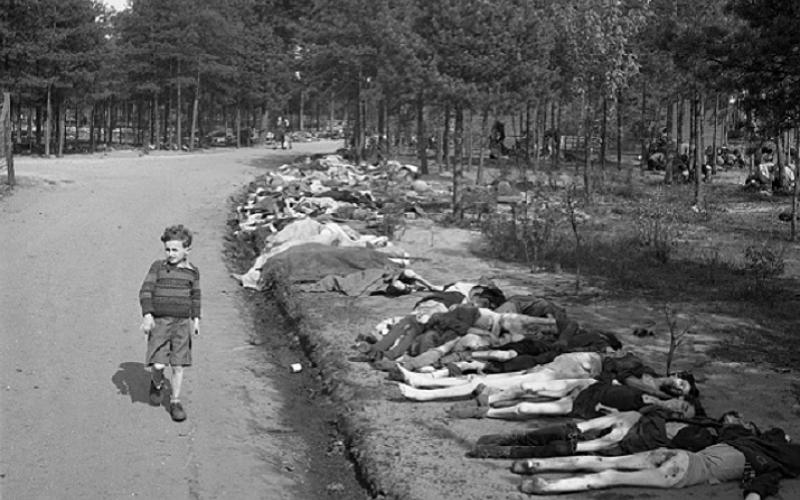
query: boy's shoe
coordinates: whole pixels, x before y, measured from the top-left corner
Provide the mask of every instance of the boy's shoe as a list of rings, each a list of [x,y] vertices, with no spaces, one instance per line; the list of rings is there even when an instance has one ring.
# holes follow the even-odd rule
[[[174,421],[179,422],[186,420],[186,413],[183,408],[180,402],[176,401],[177,402],[170,402],[169,408],[171,417]]]
[[[150,383],[149,394],[149,401],[151,405],[156,406],[160,406],[162,401],[162,395],[161,388],[155,386],[154,382],[151,379]]]

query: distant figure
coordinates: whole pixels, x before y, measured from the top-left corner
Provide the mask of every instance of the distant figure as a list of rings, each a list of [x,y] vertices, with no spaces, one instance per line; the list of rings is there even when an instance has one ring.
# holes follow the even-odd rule
[[[141,327],[147,341],[147,347],[145,363],[151,373],[149,400],[152,405],[159,407],[162,401],[163,372],[167,364],[171,366],[170,386],[171,390],[169,409],[171,417],[176,423],[185,420],[186,414],[180,401],[180,393],[183,381],[184,368],[192,364],[191,347],[192,334],[198,335],[201,307],[201,296],[198,269],[188,261],[192,240],[192,233],[182,225],[167,227],[161,237],[167,259],[155,261],[151,266],[140,288],[139,297],[143,318]]]
[[[283,139],[281,145],[281,149],[292,149],[292,146],[290,130],[290,122],[288,118],[283,118],[280,127],[283,131]],[[281,119],[279,116],[279,120]]]
[[[504,144],[506,136],[504,123],[498,120],[493,125],[491,130],[489,139],[490,157],[494,159],[498,154],[502,156],[507,155],[508,151]]]
[[[281,148],[285,150],[285,141],[286,131],[283,117],[279,116],[276,121],[276,126],[274,136],[276,143],[280,144]]]

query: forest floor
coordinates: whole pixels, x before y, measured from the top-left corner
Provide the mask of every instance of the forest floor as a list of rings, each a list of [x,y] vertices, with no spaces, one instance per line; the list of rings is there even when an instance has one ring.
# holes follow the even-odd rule
[[[691,210],[692,186],[673,186],[667,192],[682,228],[668,263],[623,261],[632,267],[628,276],[620,276],[620,269],[597,266],[584,271],[577,291],[575,273],[547,266],[505,262],[488,256],[485,238],[474,228],[438,225],[427,219],[408,220],[404,229],[396,233],[395,243],[415,258],[411,268],[435,284],[490,277],[509,295],[519,293],[543,296],[562,304],[580,324],[611,331],[656,369],[664,370],[670,335],[664,308],[669,308],[677,330],[690,332],[674,357],[673,369],[690,369],[697,376],[705,409],[714,417],[734,408],[763,428],[777,425],[796,437],[800,431],[800,374],[797,370],[800,287],[800,262],[797,244],[785,241],[789,228],[776,217],[789,201],[761,193],[741,193],[746,171],[721,172],[711,185],[703,185],[707,200],[700,211]],[[509,473],[507,461],[469,459],[464,455],[479,435],[539,427],[560,420],[543,418],[524,422],[450,419],[445,412],[455,401],[418,403],[403,399],[393,381],[361,360],[354,348],[357,335],[369,333],[384,318],[408,313],[422,294],[393,298],[380,297],[350,298],[337,295],[297,293],[291,299],[301,312],[298,331],[340,411],[350,451],[373,493],[380,497],[415,500],[450,498],[468,500],[527,498],[516,489],[522,478]],[[738,483],[692,487],[678,492],[626,487],[557,497],[566,499],[589,498],[607,500],[741,498]],[[786,270],[761,290],[752,291],[752,278],[741,270],[746,247],[761,244],[769,238],[781,249]],[[625,225],[626,197],[604,196],[591,211],[592,222],[586,232],[612,233]],[[660,191],[660,173],[635,173],[633,183],[646,197]],[[800,497],[800,481],[784,481],[781,492],[784,498]],[[654,336],[641,338],[632,333],[637,327],[654,331]],[[428,182],[447,181],[447,174],[429,176]]]
[[[444,411],[452,402],[413,403],[402,399],[393,382],[355,357],[354,339],[388,316],[408,313],[417,297],[349,299],[329,294],[295,295],[304,315],[296,328],[278,321],[276,308],[264,296],[240,289],[230,275],[232,268],[226,245],[232,209],[230,200],[258,175],[297,154],[334,150],[338,143],[296,144],[292,153],[255,148],[188,154],[140,154],[130,151],[52,159],[18,158],[18,188],[0,195],[0,422],[0,496],[6,498],[64,497],[73,498],[328,498],[346,500],[365,498],[364,483],[374,497],[420,499],[524,499],[505,461],[465,459],[464,453],[479,435],[543,425],[544,419],[524,423],[481,420],[450,420]],[[577,291],[575,273],[539,265],[503,262],[489,256],[480,233],[473,228],[439,225],[428,219],[408,220],[395,242],[416,258],[412,269],[436,283],[487,276],[508,293],[533,293],[554,299],[581,323],[613,331],[657,368],[664,366],[668,335],[662,307],[668,303],[682,327],[693,329],[675,359],[675,368],[691,368],[699,378],[704,404],[712,415],[735,408],[763,427],[775,425],[800,436],[800,379],[797,370],[798,253],[796,244],[785,243],[785,270],[761,300],[746,293],[747,278],[728,264],[741,260],[744,248],[788,230],[775,215],[786,206],[786,199],[741,193],[742,172],[728,172],[712,185],[702,214],[691,212],[685,202],[681,242],[669,264],[649,265],[649,277],[587,270]],[[189,419],[180,425],[171,422],[165,409],[148,406],[136,293],[148,265],[163,254],[157,238],[165,225],[183,221],[198,233],[192,260],[202,269],[205,310],[194,365],[187,373],[185,398]],[[736,483],[669,491],[623,488],[558,498],[634,499],[739,498]],[[601,232],[623,224],[624,200],[608,198],[597,205],[591,230]],[[800,481],[785,481],[781,491],[783,498],[800,497]],[[645,191],[658,184],[658,176],[647,174],[634,180]],[[639,339],[631,331],[644,325],[656,335]],[[671,190],[680,201],[691,195],[688,187]],[[288,366],[299,361],[305,369],[291,374]],[[430,181],[447,182],[447,175],[432,175]]]

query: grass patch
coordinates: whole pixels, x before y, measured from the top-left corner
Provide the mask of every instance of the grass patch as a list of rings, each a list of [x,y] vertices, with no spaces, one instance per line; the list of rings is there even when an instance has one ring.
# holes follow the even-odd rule
[[[723,184],[704,186],[704,201],[697,210],[692,209],[693,186],[662,186],[657,180],[635,176],[633,183],[611,177],[598,191],[592,203],[579,206],[588,216],[576,226],[572,225],[565,204],[530,210],[526,217],[492,216],[480,227],[485,239],[481,250],[487,257],[523,263],[532,266],[573,270],[590,279],[602,279],[612,295],[643,297],[664,303],[693,302],[711,310],[754,319],[766,325],[786,330],[796,328],[796,312],[800,306],[800,283],[795,276],[785,276],[787,257],[786,228],[760,226],[765,210],[737,214],[737,227],[746,226],[750,231],[737,232],[731,229],[728,207],[734,204],[755,202],[740,187]],[[771,200],[767,207],[777,206]]]

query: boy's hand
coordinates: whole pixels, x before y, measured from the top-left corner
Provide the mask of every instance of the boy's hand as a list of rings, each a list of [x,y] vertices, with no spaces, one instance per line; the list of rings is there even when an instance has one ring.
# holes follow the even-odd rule
[[[154,319],[152,314],[146,314],[143,318],[142,323],[140,327],[144,333],[146,339],[147,338],[155,325]]]
[[[198,336],[199,334],[199,325],[200,319],[198,318],[194,318],[193,321],[193,332],[195,336]]]

